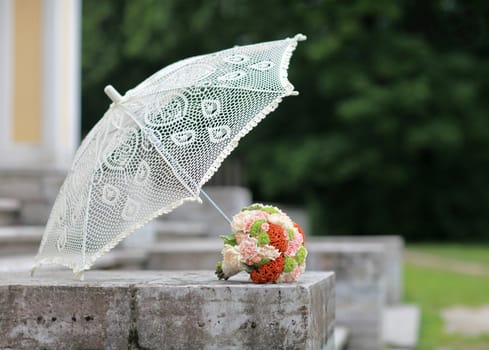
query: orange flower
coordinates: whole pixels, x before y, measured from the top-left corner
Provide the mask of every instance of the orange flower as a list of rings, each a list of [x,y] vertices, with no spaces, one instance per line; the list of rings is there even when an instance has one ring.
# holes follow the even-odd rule
[[[302,244],[304,247],[305,243],[305,234],[303,230],[300,225],[299,225],[295,222],[293,222],[294,227],[297,229],[302,236],[303,238],[303,242]]]
[[[282,226],[276,224],[270,223],[269,224],[269,228],[267,232],[270,239],[270,243],[269,244],[273,246],[282,253],[286,252],[287,247],[287,243],[286,236],[285,232]]]
[[[278,279],[284,268],[284,257],[280,256],[274,260],[267,263],[261,266],[256,270],[252,271],[250,274],[251,280],[256,283],[267,283],[275,281]]]

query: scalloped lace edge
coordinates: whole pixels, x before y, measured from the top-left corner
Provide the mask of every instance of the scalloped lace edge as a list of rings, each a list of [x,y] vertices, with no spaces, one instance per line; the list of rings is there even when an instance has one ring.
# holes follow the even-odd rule
[[[34,264],[31,269],[31,272],[33,272],[42,265],[49,264],[55,264],[64,266],[70,268],[77,277],[80,277],[83,272],[91,268],[97,259],[111,250],[124,239],[157,217],[170,212],[187,202],[202,202],[198,195],[199,191],[195,197],[186,197],[167,206],[160,209],[143,222],[138,223],[132,226],[125,232],[121,234],[107,244],[95,254],[87,258],[84,266],[75,262],[71,262],[59,257],[50,257],[39,259],[36,258]]]
[[[299,41],[305,40],[305,36],[301,34],[297,34],[295,37],[286,39],[290,41],[283,54],[280,67],[280,81],[285,92],[279,95],[268,105],[246,124],[242,130],[235,136],[219,155],[205,174],[197,187],[201,188],[217,171],[220,167],[222,163],[238,145],[240,139],[244,137],[247,134],[270,113],[276,109],[283,98],[295,94],[294,87],[288,79],[288,68],[292,55],[296,48]]]

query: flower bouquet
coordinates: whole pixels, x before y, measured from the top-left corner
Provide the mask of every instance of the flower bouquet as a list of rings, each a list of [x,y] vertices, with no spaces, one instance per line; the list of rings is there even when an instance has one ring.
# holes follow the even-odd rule
[[[305,237],[302,228],[278,208],[259,204],[254,204],[242,209],[232,220],[231,227],[234,233],[222,237],[225,246],[222,250],[223,260],[216,265],[216,274],[219,279],[226,279],[242,271],[248,272],[252,281],[256,283],[283,282],[294,282],[305,269],[305,260],[308,252],[304,246]]]

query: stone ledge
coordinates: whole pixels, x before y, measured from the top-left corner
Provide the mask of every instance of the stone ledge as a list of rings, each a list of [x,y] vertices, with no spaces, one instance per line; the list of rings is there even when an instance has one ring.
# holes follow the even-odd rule
[[[307,265],[309,270],[335,271],[336,277],[336,321],[338,325],[346,327],[351,331],[346,349],[378,350],[382,348],[382,313],[385,302],[385,254],[384,245],[373,243],[343,242],[320,240],[322,241],[310,239],[306,243],[309,253],[307,260]]]
[[[4,198],[0,198],[0,226],[5,225],[10,225],[16,222],[21,207],[19,201],[14,199]]]
[[[12,255],[25,254],[35,254],[39,247],[44,229],[42,226],[6,226],[4,227],[0,227],[0,257]]]
[[[355,243],[369,243],[380,244],[384,252],[384,258],[383,267],[385,272],[386,282],[386,301],[388,305],[395,305],[401,302],[402,298],[403,284],[403,254],[404,242],[402,236],[390,235],[357,235],[353,236],[326,236],[320,237],[316,236],[308,238],[308,243],[312,244],[319,243]]]
[[[211,349],[323,349],[333,339],[334,317],[334,274],[330,272],[308,272],[301,276],[298,283],[286,284],[256,285],[247,281],[247,275],[239,276],[233,281],[216,281],[212,271],[161,272],[153,271],[112,272],[108,271],[90,271],[85,274],[85,281],[76,280],[69,271],[40,272],[34,279],[24,274],[0,274],[0,341],[0,348],[30,349],[35,348],[61,348],[68,343],[73,348],[108,349],[186,349],[190,348]]]

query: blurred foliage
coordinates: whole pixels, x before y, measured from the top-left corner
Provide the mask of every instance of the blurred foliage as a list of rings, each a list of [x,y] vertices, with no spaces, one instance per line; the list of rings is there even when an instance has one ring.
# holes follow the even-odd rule
[[[489,2],[481,0],[390,1],[386,0],[286,0],[253,1],[237,0],[181,1],[175,0],[109,1],[83,0],[83,128],[85,132],[99,119],[109,104],[102,90],[109,82],[123,92],[164,66],[183,58],[243,44],[279,39],[301,32],[308,36],[308,41],[301,43],[291,62],[289,78],[301,95],[289,98],[243,141],[235,154],[245,160],[247,177],[257,199],[303,204],[311,211],[314,234],[367,234],[382,233],[401,234],[411,240],[489,240],[489,136],[488,99],[483,96],[489,85]]]

